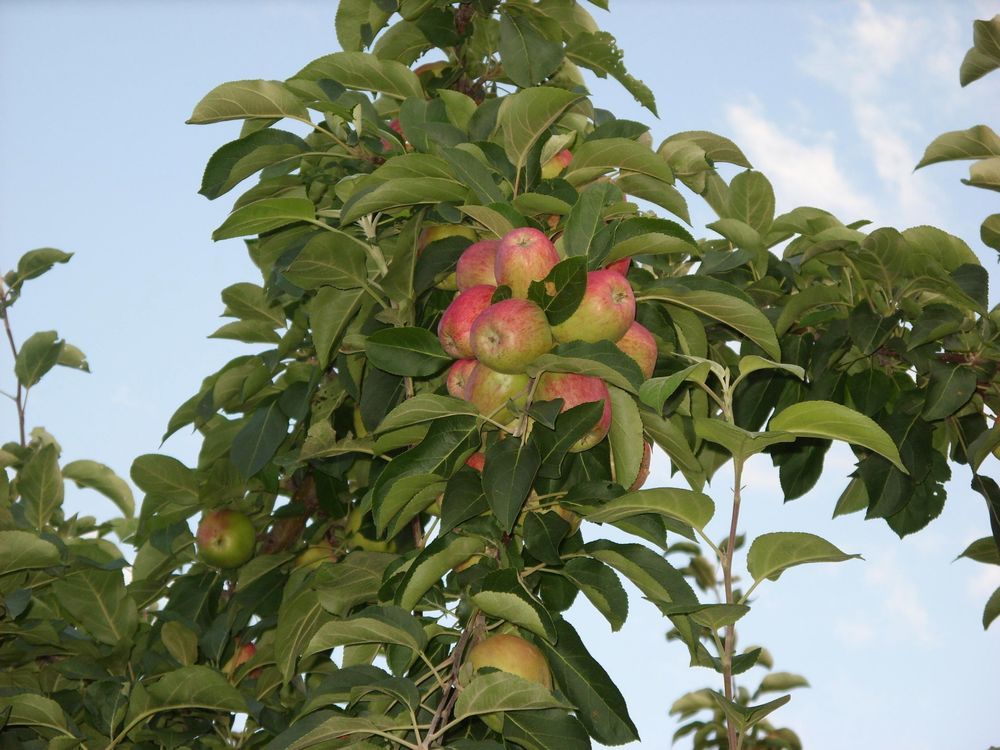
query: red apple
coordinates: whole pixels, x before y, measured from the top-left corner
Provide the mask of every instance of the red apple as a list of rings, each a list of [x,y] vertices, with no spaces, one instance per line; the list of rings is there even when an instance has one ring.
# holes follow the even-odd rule
[[[634,492],[642,488],[649,476],[650,472],[652,444],[645,441],[643,453],[638,474],[636,478],[628,489],[629,492]]]
[[[623,276],[626,276],[631,264],[631,257],[625,257],[607,265],[606,269],[615,271],[619,273]]]
[[[476,285],[485,284],[496,286],[496,278],[494,269],[496,253],[500,243],[499,240],[484,239],[474,243],[465,250],[457,262],[456,271],[456,281],[459,289],[464,290]]]
[[[226,569],[240,567],[253,557],[256,543],[256,531],[250,519],[243,513],[230,509],[218,509],[204,514],[199,523],[196,534],[197,551],[200,559],[210,566]]]
[[[540,375],[533,398],[538,401],[547,401],[560,398],[564,401],[561,412],[587,402],[603,401],[603,412],[593,428],[582,437],[570,448],[571,453],[586,450],[600,442],[607,435],[612,419],[609,391],[604,381],[597,377],[570,373],[547,372]]]
[[[230,658],[223,666],[221,670],[231,677],[238,668],[252,659],[256,652],[256,646],[252,643],[248,643],[238,646]]]
[[[552,328],[552,335],[559,342],[578,340],[593,342],[604,340],[617,341],[626,333],[635,317],[635,298],[628,281],[621,274],[611,270],[604,269],[588,273],[585,294],[579,306],[569,318]]]
[[[449,369],[446,378],[446,386],[449,394],[454,397],[459,398],[465,398],[465,389],[468,378],[476,364],[476,359],[462,359],[455,362]]]
[[[521,408],[526,402],[529,385],[528,375],[502,373],[491,369],[480,361],[472,370],[466,381],[465,399],[477,407],[480,413],[502,423],[506,423],[513,419],[514,415],[506,405],[510,399]]]
[[[535,303],[525,299],[512,298],[491,305],[481,312],[472,324],[470,337],[471,351],[480,362],[495,370],[506,373],[522,373],[531,362],[552,348],[552,336],[550,326],[543,310]]]
[[[621,351],[633,359],[639,366],[645,378],[648,379],[652,376],[658,356],[657,344],[652,334],[643,326],[634,320],[626,332],[615,344]]]
[[[544,655],[538,647],[519,636],[508,634],[498,634],[489,637],[475,645],[467,654],[466,661],[474,671],[484,668],[494,668],[542,685],[548,689],[552,689],[552,679],[548,663]]]
[[[485,464],[485,454],[482,452],[474,452],[466,461],[466,465],[478,471],[482,472]]]
[[[495,287],[486,285],[478,285],[470,288],[458,294],[445,311],[438,326],[438,336],[442,346],[447,353],[458,360],[472,357],[473,353],[470,342],[470,331],[475,320],[490,306]]]
[[[541,231],[526,227],[520,227],[512,230],[504,235],[497,250],[495,265],[495,275],[498,285],[505,285],[511,288],[514,297],[525,298],[531,282],[543,280],[560,259],[555,247]]]
[[[563,149],[543,164],[541,168],[541,177],[544,179],[552,179],[560,175],[572,160],[572,154],[568,149]]]

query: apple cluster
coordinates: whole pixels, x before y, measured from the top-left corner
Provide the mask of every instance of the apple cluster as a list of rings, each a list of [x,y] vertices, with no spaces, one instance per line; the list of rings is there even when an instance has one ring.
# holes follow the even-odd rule
[[[587,342],[610,341],[637,362],[646,379],[652,375],[657,355],[656,341],[648,330],[635,321],[636,302],[630,285],[625,276],[630,260],[625,258],[601,270],[588,272],[584,296],[570,318],[551,326],[541,307],[527,297],[533,281],[543,281],[560,259],[556,248],[542,231],[525,227],[511,230],[498,240],[482,239],[470,245],[458,260],[454,278],[459,292],[445,311],[437,330],[443,349],[457,360],[447,373],[447,392],[472,403],[480,413],[502,424],[515,419],[509,403],[524,409],[532,386],[527,371],[534,361],[560,343],[581,340]],[[578,453],[595,445],[607,435],[612,419],[609,390],[599,377],[572,373],[544,372],[535,384],[532,398],[536,401],[563,400],[563,411],[587,402],[603,402],[604,408],[598,422],[570,449]],[[498,286],[509,287],[511,297],[493,302]]]

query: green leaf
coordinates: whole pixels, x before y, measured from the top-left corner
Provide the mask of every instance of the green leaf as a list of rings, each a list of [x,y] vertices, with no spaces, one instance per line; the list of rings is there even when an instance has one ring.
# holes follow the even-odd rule
[[[741,221],[753,228],[761,236],[765,235],[773,223],[775,208],[775,198],[772,186],[765,176],[759,172],[747,171],[734,176],[730,184],[728,210],[728,216]]]
[[[993,190],[1000,191],[1000,157],[995,157],[976,162],[970,168],[970,175],[969,179],[962,179],[963,183],[970,186]]]
[[[226,306],[225,315],[234,316],[244,320],[253,320],[269,323],[273,327],[284,327],[286,322],[285,314],[280,305],[268,299],[265,290],[256,284],[241,282],[226,287],[221,294],[222,300]]]
[[[196,633],[190,628],[178,621],[169,621],[164,623],[161,629],[161,639],[168,653],[184,666],[189,666],[197,662],[198,652],[198,638]]]
[[[652,299],[659,300],[691,310],[719,321],[740,333],[761,347],[772,360],[781,360],[781,352],[773,326],[759,309],[739,298],[720,292],[703,289],[690,288],[674,281],[661,281],[637,294],[637,301]]]
[[[704,383],[712,367],[709,362],[698,362],[668,376],[653,378],[643,383],[639,390],[639,396],[641,401],[655,410],[658,414],[662,412],[665,403],[684,382]]]
[[[560,709],[541,709],[543,710],[512,712],[504,714],[502,733],[504,740],[515,743],[526,750],[590,750],[592,746],[587,732],[577,718]],[[488,747],[481,750],[494,750]]]
[[[237,340],[246,343],[271,343],[276,344],[280,342],[281,338],[274,330],[274,325],[263,321],[252,321],[241,320],[225,324],[212,333],[208,338]]]
[[[469,197],[469,188],[452,179],[421,177],[399,178],[377,184],[373,189],[360,189],[354,192],[343,205],[340,218],[342,225],[347,225],[366,215],[386,210],[416,205],[449,202],[464,203]]]
[[[905,473],[906,469],[903,464],[898,451],[890,436],[870,418],[842,405],[830,401],[816,400],[791,405],[772,418],[768,426],[768,431],[787,432],[797,436],[839,440],[863,446],[883,456]]]
[[[371,54],[353,51],[329,54],[314,60],[293,76],[291,80],[318,81],[329,79],[348,88],[378,92],[399,100],[411,97],[423,99],[424,93],[418,77],[405,65],[394,60],[383,60]]]
[[[287,435],[289,419],[281,410],[278,401],[274,401],[268,405],[257,408],[233,438],[230,453],[231,461],[245,480],[255,475],[268,464]]]
[[[471,189],[483,204],[488,204],[504,201],[504,195],[496,184],[490,171],[484,163],[470,153],[460,148],[442,148],[440,154],[447,162],[458,181]]]
[[[755,694],[756,695],[766,692],[781,692],[796,688],[810,686],[808,680],[803,676],[787,672],[773,672],[764,676]]]
[[[55,331],[36,332],[23,342],[15,360],[15,373],[20,384],[26,388],[30,388],[39,382],[42,377],[57,364],[65,342],[59,339]]]
[[[482,539],[454,534],[447,534],[435,539],[415,558],[398,586],[395,596],[396,603],[405,610],[412,610],[431,587],[439,582],[444,575],[473,555],[482,552],[485,545]]]
[[[265,750],[305,750],[318,747],[339,747],[348,750],[374,750],[380,746],[360,740],[377,732],[383,732],[397,727],[398,722],[387,716],[374,716],[370,718],[358,717],[331,710],[316,711],[293,723],[291,727],[277,735],[271,742],[264,746]],[[356,741],[352,741],[356,734],[360,738]]]
[[[499,50],[504,72],[520,88],[528,88],[540,83],[557,69],[563,58],[563,48],[561,40],[553,40],[544,35],[533,22],[529,15],[501,11],[499,26]]]
[[[973,21],[973,37],[974,45],[968,51],[960,69],[960,82],[963,87],[1000,66],[1000,20],[995,15],[992,19]]]
[[[292,223],[303,221],[311,221],[315,219],[315,207],[310,199],[294,197],[290,198],[268,198],[256,201],[236,209],[230,214],[220,227],[213,232],[212,239],[216,241],[267,232]]]
[[[977,374],[971,367],[952,365],[940,362],[932,362],[930,372],[930,378],[922,417],[927,421],[940,420],[953,414],[966,404],[975,392],[977,384]]]
[[[673,174],[669,166],[662,158],[645,146],[631,139],[625,138],[605,138],[585,142],[575,150],[565,179],[575,185],[586,183],[601,175],[616,169],[626,172],[643,174],[668,183],[673,182]]]
[[[572,581],[608,621],[613,632],[617,632],[625,622],[628,614],[628,597],[617,575],[606,565],[596,559],[579,557],[570,559],[558,573]]]
[[[671,421],[645,410],[640,413],[647,435],[667,454],[676,470],[680,470],[691,487],[698,489],[704,486],[706,479],[705,470],[689,444],[682,430]]]
[[[488,207],[475,205],[463,205],[457,207],[459,211],[473,219],[496,238],[500,238],[514,227],[509,218],[503,214]]]
[[[73,254],[64,252],[54,248],[40,248],[29,251],[22,255],[12,276],[8,275],[5,279],[5,283],[13,290],[17,290],[25,281],[39,277],[50,270],[56,263],[67,263]]]
[[[595,237],[603,225],[602,208],[611,198],[612,187],[604,182],[587,186],[581,191],[577,201],[570,210],[562,240],[566,253],[570,256],[578,256],[589,257]]]
[[[503,569],[489,574],[482,581],[482,588],[470,598],[473,604],[488,615],[503,619],[515,624],[535,634],[548,643],[554,643],[557,637],[555,626],[547,610],[526,590],[517,572],[511,569]]]
[[[664,181],[641,174],[626,174],[621,176],[614,182],[624,193],[653,203],[672,213],[690,224],[691,220],[687,203],[682,194],[672,185]]]
[[[720,706],[730,722],[737,727],[738,731],[742,733],[762,720],[773,711],[787,703],[791,697],[787,695],[758,706],[743,706],[728,700],[722,695],[712,690],[710,694]]]
[[[861,555],[844,553],[831,543],[815,535],[802,532],[775,532],[764,534],[756,538],[751,545],[747,555],[747,568],[756,583],[764,579],[777,580],[784,570],[797,565],[820,562],[838,562],[854,559],[861,559]]]
[[[581,256],[568,258],[557,263],[543,281],[532,281],[529,288],[529,298],[541,307],[545,313],[550,325],[557,325],[568,319],[578,307],[586,291],[587,271],[587,257]]]
[[[81,568],[67,574],[52,583],[52,588],[61,608],[68,612],[78,624],[100,642],[112,645],[130,642],[138,624],[138,612],[135,602],[127,595],[121,571]]]
[[[27,521],[40,532],[45,530],[53,514],[62,504],[64,496],[64,484],[58,461],[59,452],[57,447],[51,443],[38,448],[30,457],[21,470],[18,476],[18,488],[24,504]]]
[[[992,129],[985,125],[978,125],[963,131],[951,131],[938,136],[927,148],[916,169],[932,164],[948,161],[980,159],[1000,155],[1000,138]]]
[[[658,116],[653,92],[640,80],[635,78],[628,73],[623,62],[623,52],[619,49],[613,36],[604,30],[576,34],[567,44],[566,53],[567,57],[577,64],[589,69],[602,78],[611,75],[644,107]]]
[[[765,450],[772,445],[794,441],[797,437],[792,434],[778,431],[757,432],[749,431],[717,418],[694,417],[694,431],[698,437],[722,446],[736,459],[746,459]]]
[[[279,81],[257,80],[246,80],[225,83],[213,89],[197,104],[187,124],[205,124],[237,119],[259,118],[278,119],[287,117],[298,120],[308,120],[308,112],[302,102]]]
[[[606,341],[591,343],[577,341],[557,346],[553,351],[534,360],[528,367],[528,374],[534,377],[543,371],[560,372],[568,372],[599,377],[607,383],[635,394],[643,380],[642,372],[636,362],[619,350],[613,343]]]
[[[5,709],[9,709],[4,726],[9,727],[23,726],[44,728],[46,737],[52,730],[63,736],[72,738],[76,736],[69,728],[68,719],[60,705],[55,701],[40,695],[29,693],[18,695],[0,696],[0,718],[4,715]],[[73,747],[80,742],[77,740]]]
[[[383,33],[379,35],[372,50],[375,55],[382,59],[397,61],[409,66],[422,55],[431,45],[427,38],[416,23],[403,20],[393,24]],[[370,5],[370,0],[356,0],[366,5]]]
[[[193,471],[175,458],[157,454],[144,454],[136,458],[132,465],[130,475],[137,486],[148,494],[171,496],[185,496],[197,499],[198,493],[198,481]]]
[[[626,488],[631,487],[638,477],[645,449],[645,442],[643,436],[643,425],[638,407],[633,397],[621,389],[611,386],[609,390],[613,417],[608,436],[613,464],[615,481]]]
[[[317,589],[310,587],[304,587],[294,591],[289,587],[284,590],[284,597],[278,610],[277,621],[274,638],[276,666],[285,681],[289,681],[296,672],[299,658],[317,630],[324,624],[332,619],[331,615],[321,606]]]
[[[188,711],[195,709],[239,713],[247,710],[246,701],[237,689],[232,686],[220,672],[201,665],[193,665],[165,673],[145,689],[132,692],[126,723],[128,727],[138,726],[154,714],[169,711]]]
[[[982,225],[980,234],[982,242],[989,247],[1000,252],[1000,214],[994,214],[986,218]]]
[[[713,162],[724,162],[751,169],[752,166],[738,146],[731,140],[708,131],[686,131],[671,135],[661,145],[659,150],[663,150],[664,145],[677,142],[687,142],[697,145],[704,153],[705,157]]]
[[[350,618],[326,623],[318,629],[303,653],[304,656],[346,645],[364,643],[395,644],[417,651],[422,651],[428,640],[419,622],[409,612],[396,607],[371,607]]]
[[[361,603],[377,601],[383,575],[388,565],[397,559],[394,554],[356,550],[350,553],[335,565],[322,566],[317,570],[313,583],[316,589],[319,602],[323,608],[337,616],[345,616],[349,610]]]
[[[213,154],[206,166],[199,193],[210,199],[214,199],[226,193],[245,179],[271,165],[291,160],[309,149],[308,144],[299,136],[289,132],[270,128],[266,128],[224,145]]]
[[[547,642],[539,643],[545,654],[557,685],[577,709],[576,715],[591,736],[606,745],[619,745],[638,740],[638,732],[630,716],[624,699],[606,671],[589,653],[576,631],[568,622],[561,620],[556,623],[558,639],[554,646]],[[565,747],[556,743],[545,748]]]
[[[489,506],[504,532],[511,530],[530,491],[541,463],[541,458],[537,445],[532,441],[524,442],[515,439],[499,441],[487,451],[483,475],[483,487]]]
[[[526,165],[529,153],[536,142],[562,114],[568,108],[580,100],[581,96],[562,89],[547,87],[533,87],[503,98],[498,117],[498,122],[503,132],[503,142],[507,156],[517,170],[523,169]]]
[[[392,10],[384,10],[382,4],[368,0],[343,0],[338,4],[335,19],[335,28],[338,42],[343,49],[349,51],[360,51],[371,43],[376,34],[383,28],[392,14]]]
[[[602,505],[596,509],[587,512],[585,516],[588,521],[599,523],[612,523],[618,520],[645,513],[652,513],[676,520],[698,529],[703,529],[714,514],[714,504],[710,497],[702,493],[679,488],[651,488],[625,494]]]
[[[422,393],[404,401],[389,413],[376,428],[375,432],[379,434],[411,425],[457,415],[466,415],[477,416],[478,412],[475,407],[465,400],[431,393]]]
[[[94,489],[112,500],[127,518],[132,518],[134,513],[134,499],[131,489],[127,483],[122,479],[108,466],[89,460],[79,460],[66,464],[62,469],[63,478],[73,480],[78,486]]]
[[[984,630],[989,628],[992,623],[1000,616],[1000,587],[998,587],[989,598],[985,606],[982,619]]]
[[[331,287],[321,287],[307,305],[307,309],[313,340],[320,366],[325,369],[334,358],[341,339],[360,307],[365,294],[363,289],[344,291]]]
[[[783,335],[791,328],[793,324],[799,322],[804,313],[820,306],[837,304],[843,302],[843,293],[839,287],[820,284],[815,284],[785,298],[785,303],[775,325],[775,329],[778,335]]]
[[[552,708],[572,708],[569,704],[562,702],[545,687],[537,683],[506,672],[498,671],[476,676],[462,689],[455,704],[453,719],[457,721],[473,716],[501,711],[519,711]]]
[[[685,577],[659,554],[640,544],[622,544],[604,540],[597,540],[586,544],[584,550],[591,556],[613,567],[632,582],[642,593],[648,599],[660,606],[664,603],[675,604],[697,605],[697,598]]]
[[[7,574],[23,570],[53,567],[60,564],[60,554],[58,548],[50,542],[40,538],[35,534],[18,530],[0,531],[0,570]]]
[[[374,333],[366,340],[365,351],[372,364],[385,371],[396,375],[420,377],[426,377],[437,373],[452,362],[452,358],[444,352],[437,337],[427,329],[414,327],[385,328]]]
[[[531,435],[531,442],[537,445],[541,460],[539,475],[551,479],[558,479],[562,477],[562,465],[566,455],[578,440],[591,430],[600,418],[604,407],[602,402],[584,402],[559,414],[554,429],[548,429],[536,423]]]
[[[470,468],[466,468],[455,473],[448,481],[442,502],[440,533],[445,534],[453,529],[458,525],[489,510],[482,484],[481,473]]]
[[[308,241],[284,272],[284,276],[294,284],[304,289],[316,289],[323,286],[332,286],[342,290],[349,290],[366,287],[368,281],[367,260],[370,250],[366,243],[344,232],[333,230],[318,233]]]
[[[967,548],[956,558],[956,560],[963,557],[982,563],[987,564],[1000,565],[1000,549],[993,537],[988,536],[979,539],[969,544]]]

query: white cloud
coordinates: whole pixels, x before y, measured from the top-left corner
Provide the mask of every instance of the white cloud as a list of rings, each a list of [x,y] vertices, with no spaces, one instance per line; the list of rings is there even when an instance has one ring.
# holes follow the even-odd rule
[[[779,210],[787,210],[798,205],[813,205],[832,212],[845,221],[874,216],[875,207],[871,199],[847,178],[837,161],[833,147],[828,143],[812,143],[797,139],[761,114],[756,107],[734,104],[727,107],[726,116],[736,140],[747,153],[751,162],[768,176],[774,186]]]
[[[978,602],[985,603],[985,601],[1000,585],[1000,567],[993,565],[977,565],[975,572],[970,576],[968,586],[968,592],[971,598]]]
[[[866,580],[875,587],[882,590],[882,607],[884,616],[894,632],[905,634],[924,644],[930,644],[936,640],[931,624],[930,616],[920,597],[920,590],[917,585],[907,574],[904,568],[896,561],[894,553],[889,552],[886,556],[870,566],[865,573]]]
[[[876,633],[875,629],[867,620],[866,616],[862,613],[858,613],[850,618],[840,617],[833,623],[834,635],[840,642],[852,647],[862,647],[871,643],[875,638]]]

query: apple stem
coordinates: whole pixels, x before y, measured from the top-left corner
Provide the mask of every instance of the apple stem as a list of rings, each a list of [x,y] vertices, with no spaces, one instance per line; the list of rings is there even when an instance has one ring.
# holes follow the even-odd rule
[[[732,567],[735,549],[741,500],[741,486],[744,460],[740,457],[734,457],[734,475],[733,498],[730,529],[726,546],[721,558],[726,605],[734,604]],[[725,697],[730,701],[734,700],[735,688],[732,665],[736,639],[735,625],[731,624],[726,626],[722,657],[724,688]],[[730,749],[736,750],[743,738],[737,736],[737,729],[728,716],[726,722]]]

